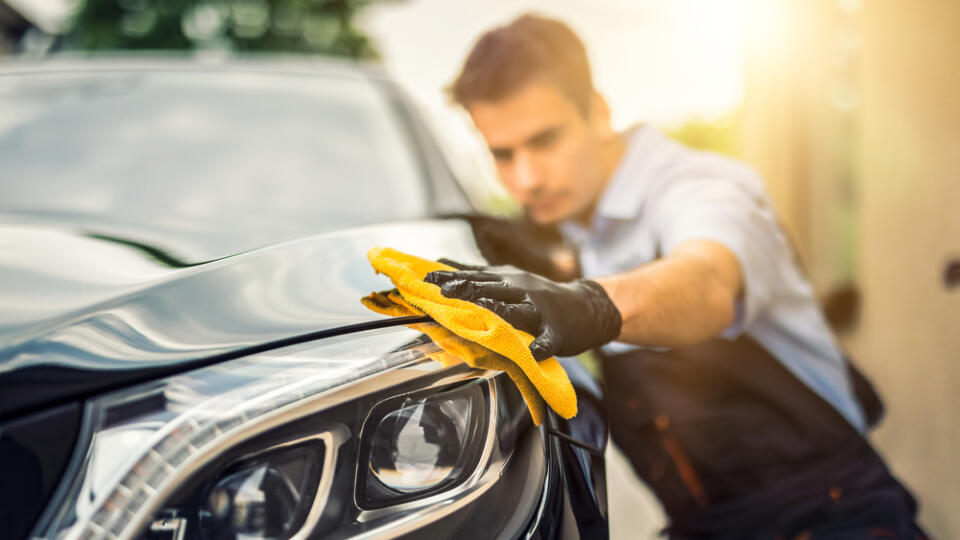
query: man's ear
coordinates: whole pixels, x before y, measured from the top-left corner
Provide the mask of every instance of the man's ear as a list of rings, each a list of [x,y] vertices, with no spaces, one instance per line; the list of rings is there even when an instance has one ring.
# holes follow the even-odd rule
[[[594,91],[591,95],[589,104],[590,108],[589,122],[594,131],[599,135],[604,138],[615,135],[614,131],[611,124],[611,113],[607,102],[603,95],[598,92]]]

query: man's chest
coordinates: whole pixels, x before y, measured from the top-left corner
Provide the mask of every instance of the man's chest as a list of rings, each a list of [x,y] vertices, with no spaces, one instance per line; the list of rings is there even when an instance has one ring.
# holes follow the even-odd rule
[[[641,222],[611,220],[603,223],[592,232],[579,241],[575,243],[584,277],[598,277],[626,271],[651,261],[660,256],[657,240],[652,229]]]

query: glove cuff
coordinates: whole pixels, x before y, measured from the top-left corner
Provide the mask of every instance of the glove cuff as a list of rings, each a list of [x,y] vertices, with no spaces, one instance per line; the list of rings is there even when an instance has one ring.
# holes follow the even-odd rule
[[[602,345],[615,340],[619,337],[622,327],[622,318],[618,309],[602,286],[595,281],[587,279],[579,279],[575,282],[586,292],[593,318],[598,324],[598,336],[603,340],[595,346]]]

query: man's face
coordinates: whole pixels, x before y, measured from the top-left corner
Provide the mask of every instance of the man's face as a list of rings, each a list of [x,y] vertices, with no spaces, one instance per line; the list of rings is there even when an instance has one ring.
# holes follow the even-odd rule
[[[605,184],[606,176],[601,155],[602,136],[596,122],[591,123],[569,98],[557,86],[541,83],[529,83],[501,100],[493,102],[478,102],[470,104],[468,111],[492,152],[502,182],[535,222],[545,224],[584,217],[591,211]]]

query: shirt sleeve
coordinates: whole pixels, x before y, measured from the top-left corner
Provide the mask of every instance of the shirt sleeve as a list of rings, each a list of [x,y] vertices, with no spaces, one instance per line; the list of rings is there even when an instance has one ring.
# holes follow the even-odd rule
[[[653,229],[662,253],[668,254],[680,244],[690,240],[701,239],[716,241],[732,251],[740,263],[744,289],[742,297],[736,301],[734,324],[722,333],[722,337],[733,339],[742,333],[775,300],[783,264],[793,264],[792,252],[767,199],[760,178],[736,179],[705,177],[672,181],[663,189],[654,206]]]

